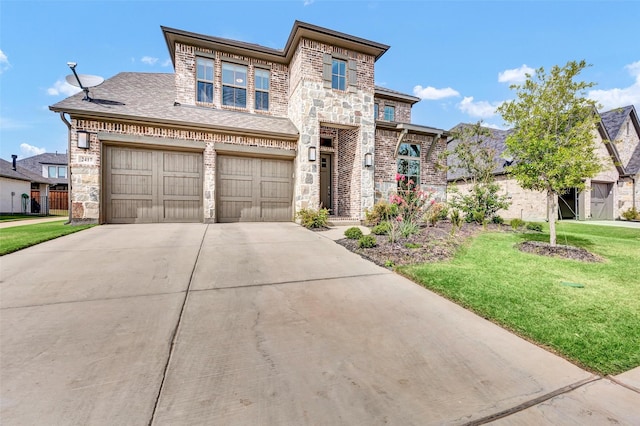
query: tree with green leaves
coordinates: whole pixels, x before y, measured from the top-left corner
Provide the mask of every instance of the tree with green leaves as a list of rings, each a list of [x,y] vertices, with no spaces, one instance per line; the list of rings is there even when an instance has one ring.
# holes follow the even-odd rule
[[[510,204],[506,195],[499,194],[500,188],[495,181],[495,172],[497,151],[488,143],[492,136],[491,131],[487,128],[482,126],[482,120],[474,124],[463,124],[454,129],[451,134],[454,141],[453,148],[444,152],[449,162],[447,168],[454,171],[468,187],[468,191],[463,192],[454,185],[450,188],[451,195],[449,203],[453,209],[458,209],[463,212],[467,221],[484,224],[489,220],[494,218],[499,210],[508,208]]]
[[[515,128],[506,140],[507,152],[513,159],[513,163],[507,170],[524,189],[546,192],[547,200],[547,216],[550,228],[550,246],[556,246],[557,199],[559,195],[566,193],[570,188],[585,189],[585,179],[593,177],[600,171],[602,166],[595,150],[594,135],[599,119],[596,109],[595,101],[586,98],[586,90],[596,83],[575,80],[587,65],[583,59],[581,62],[570,61],[563,67],[553,66],[548,74],[542,67],[536,70],[534,75],[527,75],[527,80],[521,85],[512,85],[511,89],[516,90],[517,98],[502,104],[498,109],[504,120]]]

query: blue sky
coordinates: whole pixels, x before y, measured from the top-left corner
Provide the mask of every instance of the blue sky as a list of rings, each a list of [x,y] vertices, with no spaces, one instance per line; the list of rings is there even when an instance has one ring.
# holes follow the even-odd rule
[[[376,63],[376,84],[424,98],[413,108],[413,123],[447,129],[461,122],[474,122],[482,119],[490,126],[504,125],[494,110],[499,103],[514,97],[508,85],[521,80],[524,71],[584,59],[592,66],[583,72],[582,79],[598,83],[591,95],[602,103],[605,110],[631,104],[640,110],[640,45],[638,41],[639,1],[348,1],[314,0],[250,1],[91,1],[59,1],[0,0],[0,157],[6,159],[16,153],[22,158],[42,152],[67,152],[67,130],[57,114],[49,111],[48,107],[73,93],[63,80],[70,72],[66,62],[77,62],[77,72],[109,78],[122,71],[173,73],[166,45],[160,29],[161,25],[203,34],[245,41],[279,49],[283,48],[295,20],[300,20],[392,46]]]

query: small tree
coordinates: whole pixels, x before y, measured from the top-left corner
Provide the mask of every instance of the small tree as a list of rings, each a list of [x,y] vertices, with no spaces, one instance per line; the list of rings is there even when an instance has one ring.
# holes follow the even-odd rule
[[[492,136],[489,129],[482,126],[482,120],[472,125],[463,125],[452,132],[452,136],[457,142],[452,150],[446,150],[445,155],[449,158],[453,158],[452,163],[447,166],[450,170],[458,171],[461,179],[469,186],[469,191],[464,194],[455,186],[450,190],[452,196],[449,205],[460,210],[464,213],[468,222],[475,221],[483,225],[500,210],[509,208],[510,203],[507,196],[499,194],[500,187],[495,183],[496,151],[487,143]]]
[[[498,109],[504,120],[516,128],[506,139],[507,152],[513,157],[514,163],[508,170],[523,188],[538,191],[546,191],[548,204],[547,215],[550,227],[550,245],[556,246],[556,233],[555,224],[557,213],[557,197],[572,188],[585,189],[585,179],[593,177],[601,168],[593,140],[599,118],[595,102],[585,97],[585,90],[596,84],[574,80],[587,65],[584,60],[579,62],[570,61],[564,67],[554,66],[548,75],[542,67],[536,70],[534,76],[528,75],[524,84],[510,86],[517,92],[517,99],[502,104]]]

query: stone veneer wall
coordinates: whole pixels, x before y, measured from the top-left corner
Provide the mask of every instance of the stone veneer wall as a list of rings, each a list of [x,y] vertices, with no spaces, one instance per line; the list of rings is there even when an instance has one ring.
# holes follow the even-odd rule
[[[396,130],[376,129],[375,157],[374,161],[375,167],[375,200],[388,200],[390,195],[397,191],[397,183],[395,179],[397,172],[397,160],[393,155],[401,131]],[[446,197],[446,170],[437,167],[437,161],[446,149],[446,139],[441,138],[433,149],[428,158],[426,156],[433,140],[432,136],[413,134],[409,133],[404,137],[403,142],[421,145],[420,184],[423,189],[434,192],[436,198],[443,201]]]
[[[640,151],[640,136],[636,131],[631,120],[631,116],[628,116],[627,118],[620,128],[618,135],[609,135],[613,137],[615,136],[614,143],[624,166],[627,166],[634,152]]]
[[[377,120],[384,121],[384,105],[395,107],[395,118],[394,122],[403,123],[411,123],[411,104],[409,103],[387,99],[380,98],[376,97],[374,101],[375,104],[378,104],[378,117],[376,117]]]
[[[374,152],[373,86],[374,57],[303,38],[298,44],[290,65],[290,80],[289,117],[299,130],[300,136],[298,151],[303,154],[298,156],[296,164],[296,179],[294,199],[296,211],[302,208],[319,208],[319,172],[317,162],[310,162],[306,154],[310,146],[314,146],[320,152],[319,142],[322,122],[326,127],[338,129],[337,163],[335,167],[340,178],[336,189],[343,194],[350,194],[348,201],[338,200],[338,213],[363,218],[364,209],[373,205],[373,171],[364,167],[363,155],[367,152]],[[324,53],[337,54],[357,61],[357,84],[354,91],[341,91],[324,88],[322,73]],[[353,155],[347,164],[341,155]],[[347,167],[352,168],[347,180]]]
[[[172,139],[176,140],[174,147],[180,147],[179,140],[186,140],[202,142],[203,158],[203,214],[205,222],[214,222],[216,218],[215,206],[216,160],[215,143],[222,143],[292,150],[296,150],[296,142],[282,140],[231,135],[209,132],[153,126],[72,118],[71,147],[69,168],[70,190],[72,209],[72,222],[89,222],[96,223],[100,220],[101,202],[101,154],[103,150],[103,142],[98,140],[97,131],[119,135],[157,137],[159,142],[166,143]],[[77,148],[77,130],[84,130],[90,132],[90,150]],[[140,148],[155,149],[167,149],[160,146],[132,145]]]
[[[176,43],[175,50],[175,70],[176,102],[187,105],[196,105],[221,109],[234,110],[267,115],[286,117],[288,109],[289,77],[288,66],[283,64],[206,49],[180,43]],[[222,86],[221,76],[222,72],[222,63],[226,61],[247,65],[247,108],[239,108],[221,105]],[[214,61],[214,95],[213,104],[209,104],[196,102],[196,58],[199,54]],[[255,110],[255,68],[270,70],[269,111]]]

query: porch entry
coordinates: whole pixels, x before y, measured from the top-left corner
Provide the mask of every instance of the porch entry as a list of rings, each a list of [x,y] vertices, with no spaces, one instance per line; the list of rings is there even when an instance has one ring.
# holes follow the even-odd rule
[[[333,215],[332,192],[333,194],[332,181],[332,154],[321,153],[320,158],[320,202],[323,208],[327,208]]]

